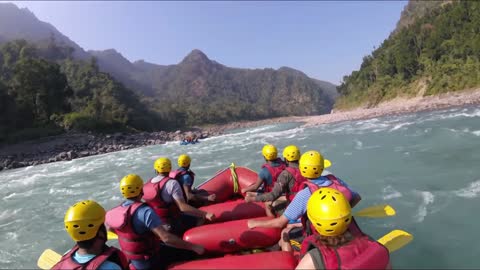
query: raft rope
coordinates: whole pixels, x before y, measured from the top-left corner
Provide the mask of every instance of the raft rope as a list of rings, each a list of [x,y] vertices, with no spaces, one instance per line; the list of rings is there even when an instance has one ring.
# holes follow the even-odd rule
[[[239,188],[238,177],[235,171],[235,164],[233,163],[231,163],[230,168],[233,184],[234,193],[238,193],[239,192]]]

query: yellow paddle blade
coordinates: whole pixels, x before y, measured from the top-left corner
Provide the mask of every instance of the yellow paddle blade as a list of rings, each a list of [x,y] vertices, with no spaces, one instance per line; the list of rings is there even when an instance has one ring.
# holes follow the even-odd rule
[[[378,242],[385,246],[389,251],[391,253],[401,248],[409,243],[413,240],[413,236],[407,232],[406,232],[402,230],[393,230],[378,240]]]
[[[330,160],[324,159],[324,169],[330,167],[332,165]]]
[[[113,232],[109,231],[108,230],[107,235],[108,240],[113,240],[118,239],[118,235]]]
[[[354,213],[354,216],[368,217],[377,218],[392,216],[394,216],[396,213],[394,209],[394,208],[389,205],[385,204],[386,205],[378,205],[366,208]]]
[[[37,262],[37,266],[41,269],[46,269],[44,270],[50,269],[58,262],[60,261],[61,257],[61,255],[50,249],[46,249],[41,255],[38,260]]]

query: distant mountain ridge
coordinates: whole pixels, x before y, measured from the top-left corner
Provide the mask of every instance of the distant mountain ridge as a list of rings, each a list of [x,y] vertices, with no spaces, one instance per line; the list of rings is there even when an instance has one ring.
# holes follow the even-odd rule
[[[26,8],[21,9],[12,3],[0,3],[0,42],[4,42],[17,39],[24,39],[31,42],[46,42],[53,36],[59,45],[65,45],[73,48],[75,57],[83,59],[90,57],[81,47],[57,30],[55,27],[48,23],[40,21],[33,13]]]
[[[53,41],[61,46],[67,46],[74,49],[72,55],[74,59],[87,60],[94,57],[100,70],[109,74],[139,95],[143,103],[158,113],[165,119],[169,119],[178,124],[191,125],[207,123],[220,123],[239,120],[253,120],[281,116],[322,114],[330,111],[338,94],[333,84],[310,78],[302,72],[289,67],[257,69],[231,68],[212,60],[200,50],[194,49],[177,64],[171,65],[158,65],[142,60],[131,62],[115,49],[86,51],[57,30],[54,26],[40,21],[27,9],[19,9],[13,4],[0,3],[0,42],[22,39],[46,46]]]

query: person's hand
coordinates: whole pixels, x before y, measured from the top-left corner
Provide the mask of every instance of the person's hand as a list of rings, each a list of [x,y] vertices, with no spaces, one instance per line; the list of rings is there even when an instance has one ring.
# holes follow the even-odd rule
[[[203,246],[199,245],[192,245],[192,251],[193,251],[199,255],[201,255],[205,253],[205,248]]]
[[[248,196],[248,194],[245,198],[245,201],[248,202],[254,202],[256,197],[254,196]]]
[[[212,194],[208,196],[207,199],[208,201],[213,202],[214,202],[216,198],[216,194]]]
[[[256,220],[248,220],[247,223],[248,228],[250,229],[254,229],[258,224]]]
[[[283,229],[281,233],[283,241],[287,242],[290,241],[289,232],[294,228],[292,227],[285,227],[287,228]]]
[[[215,215],[212,213],[207,213],[205,216],[206,219],[210,221],[216,220],[215,219]]]

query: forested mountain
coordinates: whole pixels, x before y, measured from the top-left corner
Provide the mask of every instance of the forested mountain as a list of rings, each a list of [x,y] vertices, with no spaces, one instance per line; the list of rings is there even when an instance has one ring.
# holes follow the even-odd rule
[[[222,123],[241,120],[253,120],[278,116],[319,114],[329,112],[333,106],[335,93],[329,83],[312,79],[300,71],[285,67],[278,69],[245,69],[231,68],[209,59],[202,51],[194,50],[176,65],[163,66],[141,61],[131,62],[114,49],[103,51],[85,51],[49,24],[39,21],[28,9],[19,9],[13,4],[0,3],[0,58],[0,94],[3,114],[0,119],[0,140],[41,136],[73,129],[89,131],[136,130],[157,130],[212,123]]]
[[[398,31],[394,33],[387,39],[370,55],[364,57],[360,69],[343,78],[343,82],[337,89],[341,95],[335,104],[336,108],[349,108],[359,106],[374,106],[380,102],[399,96],[430,95],[450,91],[460,90],[480,86],[480,1],[445,1],[440,3],[413,5],[409,3],[405,9],[410,11],[402,14],[419,14],[423,16],[413,16],[414,19],[405,19],[399,26]],[[415,13],[415,7],[419,7],[423,10]]]
[[[89,61],[73,60],[70,56],[70,49],[51,44],[45,47],[37,47],[22,40],[5,43],[0,49],[0,140],[19,140],[39,137],[63,132],[67,130],[115,131],[122,130],[153,130],[158,129],[158,124],[161,120],[158,115],[147,108],[136,94],[116,81],[108,74],[99,71],[94,58]]]

